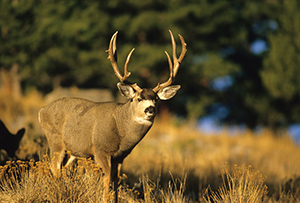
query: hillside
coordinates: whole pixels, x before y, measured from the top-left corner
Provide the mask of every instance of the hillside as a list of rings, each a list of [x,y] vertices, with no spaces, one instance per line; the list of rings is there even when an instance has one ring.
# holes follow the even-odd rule
[[[287,136],[277,137],[266,129],[257,134],[250,131],[239,132],[233,136],[225,128],[221,133],[213,135],[204,134],[186,121],[171,117],[168,120],[157,118],[152,129],[142,141],[125,160],[123,166],[120,198],[122,202],[185,202],[189,201],[212,202],[263,202],[295,202],[300,201],[300,148]],[[1,100],[1,119],[14,121],[21,117],[27,130],[17,154],[19,161],[9,162],[0,167],[1,179],[0,200],[10,202],[31,202],[35,201],[54,202],[75,202],[76,197],[85,202],[101,201],[101,181],[99,169],[92,160],[79,160],[75,166],[63,169],[62,177],[58,179],[53,178],[49,170],[49,159],[47,155],[47,143],[37,124],[37,111],[44,104],[43,97],[36,92],[32,92],[25,97],[15,100]],[[37,194],[46,194],[41,197]]]

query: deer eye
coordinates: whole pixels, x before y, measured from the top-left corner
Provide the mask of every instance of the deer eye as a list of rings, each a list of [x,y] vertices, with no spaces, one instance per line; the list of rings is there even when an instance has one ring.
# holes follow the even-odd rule
[[[141,98],[137,98],[138,102],[141,102],[143,100]]]

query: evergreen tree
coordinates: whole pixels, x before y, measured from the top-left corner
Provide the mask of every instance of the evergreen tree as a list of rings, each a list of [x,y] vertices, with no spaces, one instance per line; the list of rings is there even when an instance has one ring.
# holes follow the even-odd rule
[[[300,117],[299,113],[300,109],[300,79],[299,81],[300,70],[299,66],[300,62],[300,16],[299,12],[300,6],[300,2],[295,0],[288,1],[278,2],[278,12],[275,17],[277,24],[277,31],[269,35],[269,42],[270,50],[264,59],[261,74],[262,79],[270,98],[270,113],[268,111],[269,121],[272,125],[281,126],[286,126],[291,123],[296,122],[300,122]]]
[[[16,64],[17,64],[23,67],[27,66],[30,62],[30,58],[27,52],[30,44],[31,39],[32,27],[31,25],[34,19],[33,14],[32,7],[35,1],[21,1],[21,2],[6,0],[0,1],[0,26],[1,30],[0,45],[0,66],[1,70],[8,70],[12,68]]]
[[[182,34],[188,45],[188,51],[176,79],[176,83],[183,85],[176,102],[167,103],[178,114],[195,119],[223,109],[222,121],[231,124],[243,123],[252,128],[258,125],[277,126],[284,126],[300,120],[297,114],[300,86],[297,78],[299,59],[299,13],[299,3],[295,0],[287,1],[247,0],[219,1],[197,0],[184,1],[180,0],[149,0],[141,1],[137,0],[83,1],[78,0],[70,1],[16,1],[2,0],[0,4],[0,27],[1,31],[0,46],[0,68],[8,70],[18,63],[24,89],[35,87],[46,93],[57,86],[102,87],[114,89],[118,79],[114,76],[106,51],[109,41],[115,31],[119,31],[117,42],[119,63],[119,67],[123,67],[127,55],[132,48],[136,47],[128,68],[132,72],[131,79],[143,87],[154,87],[158,82],[165,81],[168,76],[168,63],[164,51],[171,53],[172,48],[168,29],[172,30],[176,38],[178,53],[181,48],[177,34]],[[268,43],[268,51],[260,54],[253,53],[251,46],[258,40]]]

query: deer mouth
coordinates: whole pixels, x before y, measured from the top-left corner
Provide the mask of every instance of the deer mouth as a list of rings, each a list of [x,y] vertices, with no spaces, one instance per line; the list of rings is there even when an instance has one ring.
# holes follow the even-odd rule
[[[154,119],[155,115],[156,114],[150,114],[152,115],[147,115],[143,118],[146,120],[151,121]]]

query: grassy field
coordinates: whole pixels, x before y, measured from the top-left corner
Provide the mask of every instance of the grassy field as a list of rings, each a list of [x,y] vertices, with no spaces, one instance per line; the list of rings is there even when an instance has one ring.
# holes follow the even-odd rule
[[[274,202],[300,202],[300,148],[286,134],[278,138],[266,129],[256,134],[250,131],[245,131],[232,135],[225,128],[221,133],[208,135],[203,133],[187,122],[173,118],[166,120],[157,118],[153,127],[142,141],[124,161],[122,172],[122,180],[119,193],[121,202]],[[14,99],[0,94],[0,98],[7,98],[0,101],[0,119],[9,124],[9,128],[14,132],[19,128],[26,126],[26,132],[17,155],[19,160],[7,162],[0,167],[0,202],[101,202],[103,194],[102,188],[101,170],[92,160],[80,159],[73,166],[62,169],[61,177],[53,177],[49,169],[49,160],[46,141],[38,125],[37,116],[38,109],[46,103],[38,93],[33,91],[24,98]]]

